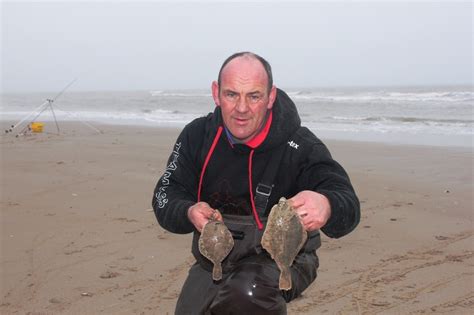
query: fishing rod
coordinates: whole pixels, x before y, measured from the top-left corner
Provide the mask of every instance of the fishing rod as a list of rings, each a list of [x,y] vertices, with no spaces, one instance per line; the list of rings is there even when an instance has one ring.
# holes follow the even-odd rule
[[[49,106],[49,102],[47,100],[46,102],[46,106],[44,106],[41,110],[31,121],[32,122],[36,120]],[[19,135],[23,135],[26,131],[30,129],[30,124],[32,123],[27,123],[16,136],[17,138]]]
[[[29,124],[25,125],[24,128],[15,136],[23,135],[26,131],[30,129],[30,125],[32,121],[33,123],[45,110],[49,108],[52,112],[56,125],[58,133],[59,134],[60,133],[59,126],[57,122],[56,116],[52,106],[53,99],[47,99],[46,103],[48,104],[31,120]]]
[[[10,128],[5,130],[5,133],[9,133],[13,132],[14,129],[20,125],[25,121],[32,115],[43,107],[48,104],[48,101],[46,101],[43,103],[18,122],[17,123],[10,126]],[[45,110],[43,109],[41,112],[42,112]]]
[[[48,99],[34,110],[18,122],[10,127],[10,128],[5,130],[5,133],[12,133],[14,129],[18,127],[24,123],[27,119],[35,113],[38,112],[36,116],[15,136],[23,135],[29,128],[30,123],[36,120],[45,110],[49,108],[53,115],[57,129],[59,134],[60,130],[52,104],[56,100],[78,79],[76,77],[68,84],[52,99]]]
[[[77,81],[77,78],[74,79],[61,91],[51,100],[51,103],[55,101],[60,96],[76,81]],[[49,98],[48,101],[50,101]]]

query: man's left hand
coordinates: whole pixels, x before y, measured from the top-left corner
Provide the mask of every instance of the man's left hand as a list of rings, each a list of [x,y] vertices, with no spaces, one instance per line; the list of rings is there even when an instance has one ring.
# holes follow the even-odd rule
[[[323,195],[313,191],[309,191],[305,190],[307,191],[302,191],[290,199],[289,200],[294,208],[296,213],[300,216],[301,221],[304,227],[307,231],[311,231],[319,229],[325,225],[329,219],[331,215],[331,210],[329,200]]]

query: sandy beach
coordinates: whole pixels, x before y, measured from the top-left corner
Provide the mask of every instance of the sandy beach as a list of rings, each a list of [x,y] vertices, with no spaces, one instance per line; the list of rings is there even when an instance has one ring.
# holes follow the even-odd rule
[[[193,259],[190,250],[191,235],[174,235],[160,228],[151,209],[152,193],[179,131],[175,129],[115,126],[97,126],[104,132],[98,135],[83,125],[74,123],[61,123],[62,133],[58,135],[48,132],[16,138],[8,136],[1,137],[1,242],[0,255],[1,290],[0,314],[172,314],[179,292]],[[302,296],[288,305],[288,314],[470,314],[474,306],[473,152],[471,148],[390,145],[364,142],[325,141],[333,155],[348,171],[362,204],[362,221],[353,233],[339,240],[324,238],[319,252],[320,266],[318,278]]]

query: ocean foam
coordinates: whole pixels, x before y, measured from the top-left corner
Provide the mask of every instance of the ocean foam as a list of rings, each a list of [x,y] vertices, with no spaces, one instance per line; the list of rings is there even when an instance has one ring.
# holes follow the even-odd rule
[[[378,89],[357,90],[353,89],[301,89],[287,92],[297,105],[303,125],[316,132],[333,132],[346,135],[349,140],[356,134],[366,134],[381,135],[408,134],[415,138],[422,138],[429,136],[459,137],[464,138],[474,136],[474,92],[459,88],[432,88],[418,91],[414,88],[403,90],[399,88],[390,90]],[[59,120],[69,121],[80,120],[100,123],[182,127],[197,117],[205,116],[208,112],[213,111],[215,106],[209,91],[200,90],[186,91],[175,91],[156,90],[137,92],[67,92],[59,101],[54,103],[55,112]],[[46,94],[25,94],[3,95],[0,120],[21,120],[46,99]],[[47,109],[37,120],[53,120],[51,112]]]

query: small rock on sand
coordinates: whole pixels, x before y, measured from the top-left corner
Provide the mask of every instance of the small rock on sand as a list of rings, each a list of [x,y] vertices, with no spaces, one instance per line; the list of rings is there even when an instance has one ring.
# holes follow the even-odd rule
[[[100,278],[105,279],[115,278],[116,277],[120,275],[118,272],[108,271],[103,272],[100,276]]]
[[[52,298],[48,301],[51,303],[55,304],[62,303],[60,302],[62,301],[57,298]]]

